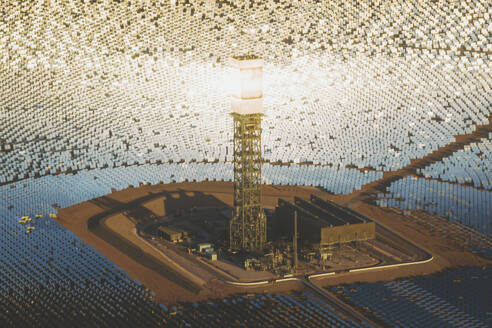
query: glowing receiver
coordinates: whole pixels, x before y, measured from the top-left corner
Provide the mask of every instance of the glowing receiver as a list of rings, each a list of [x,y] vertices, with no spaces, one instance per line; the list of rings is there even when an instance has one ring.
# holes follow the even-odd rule
[[[233,70],[232,79],[231,77],[232,98],[231,111],[242,115],[247,114],[252,114],[263,113],[262,75],[262,69],[263,63],[262,59],[252,55],[247,55],[243,56],[235,56],[230,59],[229,63]]]

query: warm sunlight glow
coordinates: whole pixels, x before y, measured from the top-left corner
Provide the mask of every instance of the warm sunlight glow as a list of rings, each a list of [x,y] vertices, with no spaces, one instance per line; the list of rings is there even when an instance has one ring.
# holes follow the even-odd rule
[[[231,81],[232,111],[242,114],[255,113],[262,112],[262,99],[263,95],[262,90],[262,68],[263,64],[261,59],[253,56],[237,56],[230,59],[230,66],[232,66]]]

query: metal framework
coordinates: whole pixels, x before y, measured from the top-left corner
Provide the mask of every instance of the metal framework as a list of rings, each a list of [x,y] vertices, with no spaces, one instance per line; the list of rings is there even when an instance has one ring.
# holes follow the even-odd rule
[[[261,169],[262,164],[261,145],[261,119],[263,114],[259,113],[249,114],[244,114],[232,113],[234,120],[234,216],[230,223],[230,245],[231,249],[243,249],[252,252],[259,252],[263,251],[266,241],[266,218],[261,205],[261,184],[262,180]]]

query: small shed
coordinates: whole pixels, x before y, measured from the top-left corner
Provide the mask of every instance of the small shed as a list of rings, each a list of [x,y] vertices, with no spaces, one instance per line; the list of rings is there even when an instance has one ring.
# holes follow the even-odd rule
[[[199,245],[198,243],[199,252],[203,252],[204,250],[208,248],[212,248],[212,244],[210,243],[200,243]]]
[[[159,226],[157,230],[158,236],[165,239],[173,242],[177,242],[182,239],[183,235],[182,231],[178,231],[178,230],[171,227],[161,226]]]

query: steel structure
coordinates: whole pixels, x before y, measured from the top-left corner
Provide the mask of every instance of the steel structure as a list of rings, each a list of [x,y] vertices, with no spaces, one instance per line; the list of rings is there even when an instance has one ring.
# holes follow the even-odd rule
[[[230,223],[230,249],[241,249],[251,252],[262,252],[266,242],[266,218],[261,203],[261,187],[262,177],[261,170],[262,164],[261,141],[262,101],[261,82],[261,73],[262,64],[261,60],[253,56],[245,56],[241,57],[232,57],[232,66],[237,70],[236,78],[237,87],[233,93],[232,114],[234,122],[234,215]]]
[[[243,115],[234,113],[234,204],[235,214],[230,224],[230,244],[232,249],[244,249],[250,251],[262,251],[266,242],[266,219],[261,204],[261,168],[262,164],[261,151],[261,114],[247,114]]]

